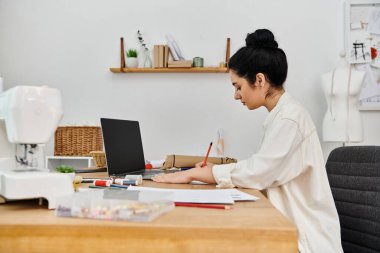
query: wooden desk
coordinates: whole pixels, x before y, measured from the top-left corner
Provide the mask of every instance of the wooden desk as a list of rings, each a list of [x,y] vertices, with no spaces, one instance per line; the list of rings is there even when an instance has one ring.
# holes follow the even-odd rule
[[[55,253],[64,252],[156,252],[229,252],[240,253],[244,252],[267,253],[278,253],[297,252],[297,232],[295,226],[277,211],[259,191],[253,190],[242,190],[261,198],[256,202],[239,202],[234,205],[232,210],[205,209],[201,208],[179,207],[149,223],[138,223],[119,221],[107,221],[56,217],[53,211],[38,205],[38,200],[13,202],[0,205],[0,252],[51,252]],[[211,185],[182,185],[160,184],[145,180],[143,186],[204,189],[216,187]]]

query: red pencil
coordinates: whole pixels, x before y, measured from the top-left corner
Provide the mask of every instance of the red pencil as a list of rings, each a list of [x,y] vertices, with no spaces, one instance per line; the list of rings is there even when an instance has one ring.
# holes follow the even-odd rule
[[[175,202],[175,206],[191,207],[206,208],[220,209],[224,209],[228,210],[233,208],[232,207],[223,205],[213,205],[209,204],[191,203],[187,203]]]
[[[206,166],[207,161],[211,148],[213,143],[211,142],[208,149],[207,153],[203,162],[201,166],[202,167]]]

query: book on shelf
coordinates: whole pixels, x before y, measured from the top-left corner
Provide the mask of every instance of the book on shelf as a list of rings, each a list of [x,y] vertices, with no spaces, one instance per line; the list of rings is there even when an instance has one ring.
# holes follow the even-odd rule
[[[154,68],[166,68],[168,64],[169,54],[169,49],[167,45],[154,45],[153,53],[154,55]]]
[[[164,47],[164,54],[163,56],[164,60],[163,58],[164,66],[163,65],[164,68],[168,67],[169,55],[169,48],[166,44]]]
[[[158,56],[159,61],[158,66],[159,68],[163,68],[164,66],[164,45],[159,45],[159,58]]]
[[[190,60],[180,60],[178,61],[168,61],[168,68],[191,68],[192,66],[192,61]]]
[[[153,58],[154,58],[153,62],[153,66],[154,68],[158,68],[159,64],[159,45],[154,45],[153,52]]]
[[[171,49],[168,45],[154,45],[153,52],[154,60],[153,64],[154,68],[191,68],[192,66],[192,60],[175,60],[176,58]],[[173,60],[169,60],[169,54],[172,56]]]
[[[172,36],[168,34],[166,36],[167,44],[170,49],[170,51],[174,60],[176,61],[181,60],[185,60],[185,58],[176,42]]]

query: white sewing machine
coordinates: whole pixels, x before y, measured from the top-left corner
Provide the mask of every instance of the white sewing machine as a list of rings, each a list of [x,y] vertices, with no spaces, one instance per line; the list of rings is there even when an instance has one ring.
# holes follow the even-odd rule
[[[48,199],[48,209],[56,208],[56,196],[58,196],[74,193],[72,179],[66,174],[49,172],[44,166],[42,156],[42,150],[41,145],[45,144],[53,134],[63,114],[61,95],[59,90],[44,86],[40,87],[26,86],[17,86],[6,91],[0,94],[0,203],[15,200],[41,198]]]

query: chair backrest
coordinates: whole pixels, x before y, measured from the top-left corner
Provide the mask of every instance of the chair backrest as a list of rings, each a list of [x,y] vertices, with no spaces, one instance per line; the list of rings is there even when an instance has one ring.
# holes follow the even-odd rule
[[[380,146],[348,146],[334,149],[329,155],[326,166],[330,184],[340,220],[341,228],[342,245],[345,253],[371,253],[380,252]]]

